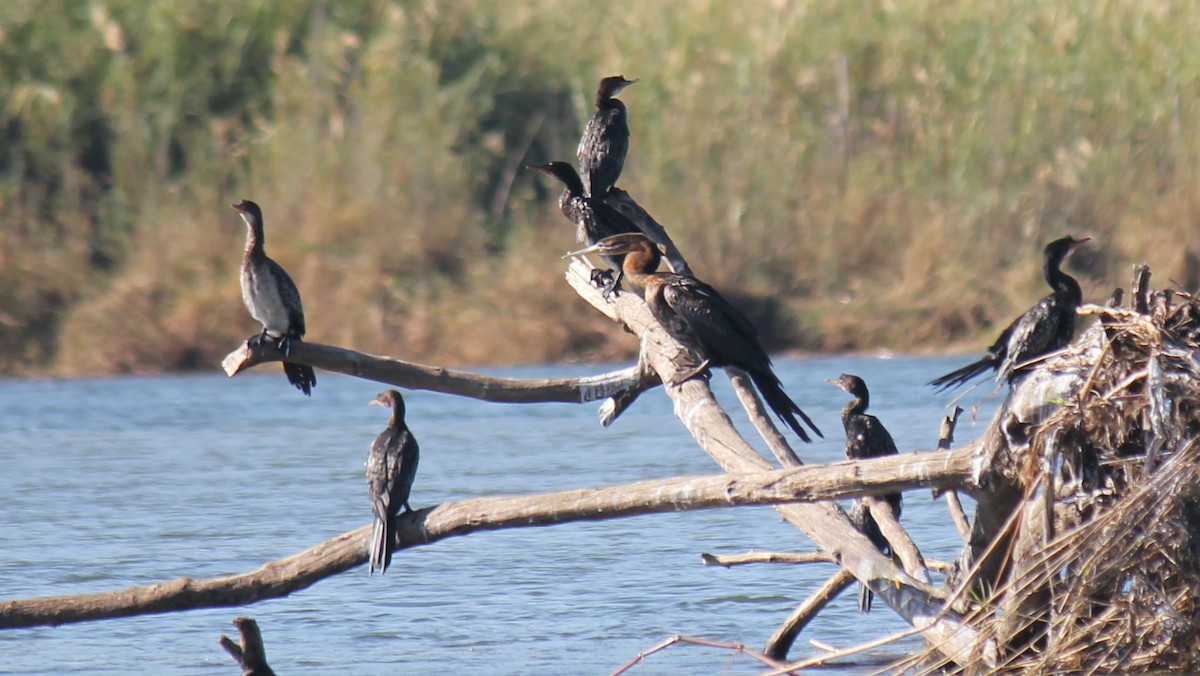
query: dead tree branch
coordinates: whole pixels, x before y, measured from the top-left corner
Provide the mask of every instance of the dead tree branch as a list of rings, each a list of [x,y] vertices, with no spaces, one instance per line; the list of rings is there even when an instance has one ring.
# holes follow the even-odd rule
[[[274,672],[267,663],[261,634],[255,620],[245,617],[238,617],[233,620],[233,624],[238,628],[241,641],[240,645],[236,644],[230,639],[224,635],[219,636],[219,643],[234,659],[243,670],[243,676],[275,676]]]
[[[600,375],[577,378],[543,379],[502,378],[432,366],[422,365],[311,342],[292,341],[288,361],[400,387],[457,395],[497,403],[586,403],[612,397],[618,401],[616,410],[608,417],[610,422],[643,391],[659,383],[654,374],[640,365]],[[283,354],[268,342],[264,344],[248,340],[224,358],[222,366],[229,377],[263,363],[283,360]]]
[[[429,544],[445,538],[481,531],[547,525],[584,520],[601,520],[645,514],[757,504],[821,500],[890,492],[908,487],[963,486],[968,484],[973,461],[967,448],[953,454],[917,454],[748,474],[673,478],[602,488],[579,489],[531,496],[477,498],[443,504],[405,514],[397,519],[397,550]],[[367,525],[284,559],[270,562],[255,571],[221,578],[179,580],[103,593],[28,599],[0,602],[0,629],[68,623],[209,607],[237,606],[286,595],[366,562]]]
[[[855,578],[843,567],[819,587],[793,612],[768,640],[763,651],[769,657],[779,660],[785,660],[796,639],[806,626],[835,598],[844,590],[855,582]]]
[[[836,559],[830,554],[823,552],[763,552],[751,551],[746,553],[731,555],[715,555],[702,552],[701,557],[704,566],[721,566],[727,568],[734,566],[756,563],[780,563],[797,564],[820,563],[837,563]]]
[[[868,539],[854,528],[841,508],[832,503],[776,505],[778,513],[808,536],[823,550],[831,552],[848,571],[870,588],[909,623],[924,629],[931,643],[964,660],[976,651],[980,637],[955,614],[945,612],[934,597],[935,589],[927,583],[898,570]],[[665,384],[664,390],[674,403],[674,412],[704,451],[725,471],[731,473],[749,473],[763,471],[771,466],[737,432],[703,379],[694,378],[677,386]],[[675,356],[682,348],[655,322],[641,299],[629,293],[607,299],[590,283],[590,267],[576,260],[567,271],[567,279],[577,293],[604,314],[622,323],[641,340],[643,357],[664,383],[670,383],[676,374]]]

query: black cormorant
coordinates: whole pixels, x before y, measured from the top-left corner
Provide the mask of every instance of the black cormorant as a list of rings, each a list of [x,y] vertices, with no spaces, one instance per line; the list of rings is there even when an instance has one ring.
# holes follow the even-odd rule
[[[614,76],[601,79],[597,90],[595,102],[597,110],[588,123],[578,146],[577,153],[583,184],[584,194],[602,199],[615,184],[620,177],[628,150],[630,133],[625,105],[619,99],[613,98],[626,87],[637,82],[637,79],[627,80],[622,76]]]
[[[1067,236],[1048,243],[1044,250],[1043,276],[1053,291],[1011,323],[991,346],[984,357],[974,362],[927,383],[940,391],[956,388],[988,370],[995,370],[997,383],[1011,382],[1018,366],[1044,354],[1063,348],[1073,340],[1076,310],[1082,302],[1081,288],[1075,279],[1060,270],[1061,262],[1076,248],[1091,238],[1076,239]]]
[[[397,390],[384,390],[370,404],[389,407],[393,410],[388,425],[373,442],[366,461],[367,484],[374,514],[374,523],[368,544],[369,574],[377,570],[382,575],[390,564],[395,541],[395,519],[401,507],[411,511],[408,501],[419,461],[419,446],[405,423],[405,403]]]
[[[576,225],[576,239],[580,244],[593,245],[603,238],[618,234],[641,232],[637,226],[624,215],[600,199],[586,196],[580,176],[568,162],[554,161],[540,165],[529,165],[525,168],[556,178],[565,186],[559,200],[559,205],[563,214]],[[617,273],[617,278],[606,283],[606,296],[615,289],[619,281],[624,256],[603,256]]]
[[[811,440],[796,415],[818,436],[823,436],[810,418],[789,398],[771,367],[771,362],[759,339],[757,330],[748,318],[710,286],[691,276],[657,271],[662,254],[657,245],[642,233],[611,236],[573,254],[597,253],[603,256],[625,255],[623,270],[625,277],[644,290],[644,298],[651,312],[668,333],[687,349],[694,360],[675,383],[703,374],[709,366],[729,366],[742,369],[750,376],[770,408],[806,443]]]
[[[276,341],[276,346],[286,357],[290,352],[290,341],[302,339],[305,333],[305,319],[300,295],[293,281],[285,270],[265,254],[262,210],[255,202],[243,200],[231,206],[241,215],[247,226],[247,237],[240,279],[243,301],[252,316],[264,326],[259,341],[269,338]],[[283,368],[290,383],[309,396],[316,383],[313,367],[284,361]]]
[[[838,379],[826,381],[853,395],[854,399],[843,407],[841,416],[846,435],[845,454],[850,459],[863,459],[897,454],[898,450],[889,432],[875,416],[865,413],[870,401],[868,388],[863,380],[856,375],[842,374]],[[853,503],[849,515],[852,522],[878,548],[887,555],[891,553],[890,545],[883,535],[864,501],[857,498]],[[859,585],[859,610],[864,613],[870,611],[873,594],[866,586]],[[902,493],[897,492],[882,496],[890,506],[895,517],[899,519],[902,506]]]

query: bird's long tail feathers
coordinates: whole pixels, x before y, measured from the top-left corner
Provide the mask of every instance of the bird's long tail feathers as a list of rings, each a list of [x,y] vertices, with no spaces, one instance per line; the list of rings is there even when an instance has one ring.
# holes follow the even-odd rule
[[[858,593],[858,608],[860,613],[870,613],[874,595],[872,591],[866,586],[860,583]]]
[[[811,443],[811,439],[796,417],[798,415],[819,438],[824,436],[814,423],[784,391],[778,379],[772,373],[750,373],[751,377],[767,404],[776,415],[792,429],[803,442]]]
[[[368,542],[369,574],[373,574],[377,569],[382,576],[390,564],[392,555],[392,543],[394,539],[391,525],[387,521],[376,518],[374,522],[371,534]]]
[[[283,368],[288,380],[291,384],[299,389],[307,396],[311,396],[311,390],[316,384],[315,372],[311,366],[304,365],[287,362],[283,362]]]
[[[926,384],[933,387],[939,392],[946,391],[962,385],[987,371],[997,368],[997,359],[990,354],[977,361],[942,376]]]

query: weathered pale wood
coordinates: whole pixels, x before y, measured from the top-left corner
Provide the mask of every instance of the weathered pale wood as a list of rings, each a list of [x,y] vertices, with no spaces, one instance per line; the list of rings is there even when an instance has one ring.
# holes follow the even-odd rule
[[[532,496],[475,498],[421,509],[397,518],[398,550],[479,531],[547,525],[580,520],[601,520],[653,513],[806,500],[821,500],[891,492],[904,487],[963,486],[970,480],[971,457],[966,449],[953,454],[919,454],[747,474],[672,478],[612,487],[571,490]],[[365,562],[368,525],[281,560],[270,562],[255,571],[221,578],[184,579],[105,593],[0,601],[0,628],[49,625],[207,607],[237,606],[286,595]]]
[[[735,393],[751,421],[773,455],[782,467],[796,467],[804,464],[781,433],[764,406],[749,377],[745,372],[739,369],[727,367],[725,370],[729,377]]]
[[[625,191],[619,188],[613,188],[604,197],[605,202],[628,218],[645,234],[662,247],[665,258],[672,271],[681,274],[692,275],[690,269],[686,261],[670,237],[666,229],[660,224]]]
[[[820,563],[838,563],[834,557],[824,552],[762,552],[753,551],[745,553],[732,555],[715,555],[707,553],[701,553],[702,562],[707,566],[721,566],[727,568],[734,566],[756,563],[780,563],[797,564]]]
[[[925,630],[927,639],[954,659],[965,660],[975,653],[979,638],[954,612],[946,611],[933,597],[934,587],[901,571],[850,523],[843,510],[834,503],[775,505],[779,513],[813,540],[820,548],[833,554],[845,568],[874,591],[907,622]],[[714,397],[706,381],[696,377],[677,386],[671,384],[677,369],[672,357],[682,349],[651,316],[641,299],[630,293],[606,299],[590,282],[590,267],[576,260],[567,271],[567,279],[578,294],[603,313],[621,322],[642,340],[643,358],[659,375],[666,393],[673,400],[675,413],[703,450],[725,471],[731,473],[748,473],[766,470],[770,465],[742,439]],[[972,446],[967,447],[967,457],[971,456]]]
[[[888,542],[894,554],[901,562],[908,574],[927,583],[931,582],[929,572],[920,551],[895,516],[890,506],[885,499],[877,496],[866,496],[863,500],[884,537]]]
[[[659,383],[653,374],[635,366],[600,375],[575,378],[541,379],[503,378],[433,366],[422,365],[321,344],[292,340],[288,361],[401,387],[457,395],[496,403],[585,403],[613,397],[634,398],[644,390]],[[269,342],[262,344],[248,340],[224,358],[222,365],[228,376],[232,377],[242,371],[262,363],[282,360],[283,354]]]
[[[240,646],[224,635],[221,635],[218,640],[220,645],[229,653],[243,670],[243,676],[275,676],[275,673],[267,663],[261,634],[256,621],[250,618],[238,617],[233,620],[233,624],[238,628],[241,641]]]

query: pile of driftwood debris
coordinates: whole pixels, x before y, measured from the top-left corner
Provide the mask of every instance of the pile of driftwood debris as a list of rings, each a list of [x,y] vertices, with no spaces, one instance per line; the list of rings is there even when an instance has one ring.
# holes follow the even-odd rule
[[[978,631],[974,656],[953,666],[965,669],[1082,673],[1200,669],[1200,453],[1196,441],[1200,423],[1200,301],[1190,294],[1148,291],[1148,271],[1140,269],[1129,306],[1120,306],[1119,295],[1106,307],[1087,306],[1083,311],[1099,318],[1070,348],[1047,359],[1015,386],[987,432],[975,530],[949,586],[964,590],[956,604],[966,624]],[[949,658],[935,647],[913,662],[951,667]]]

